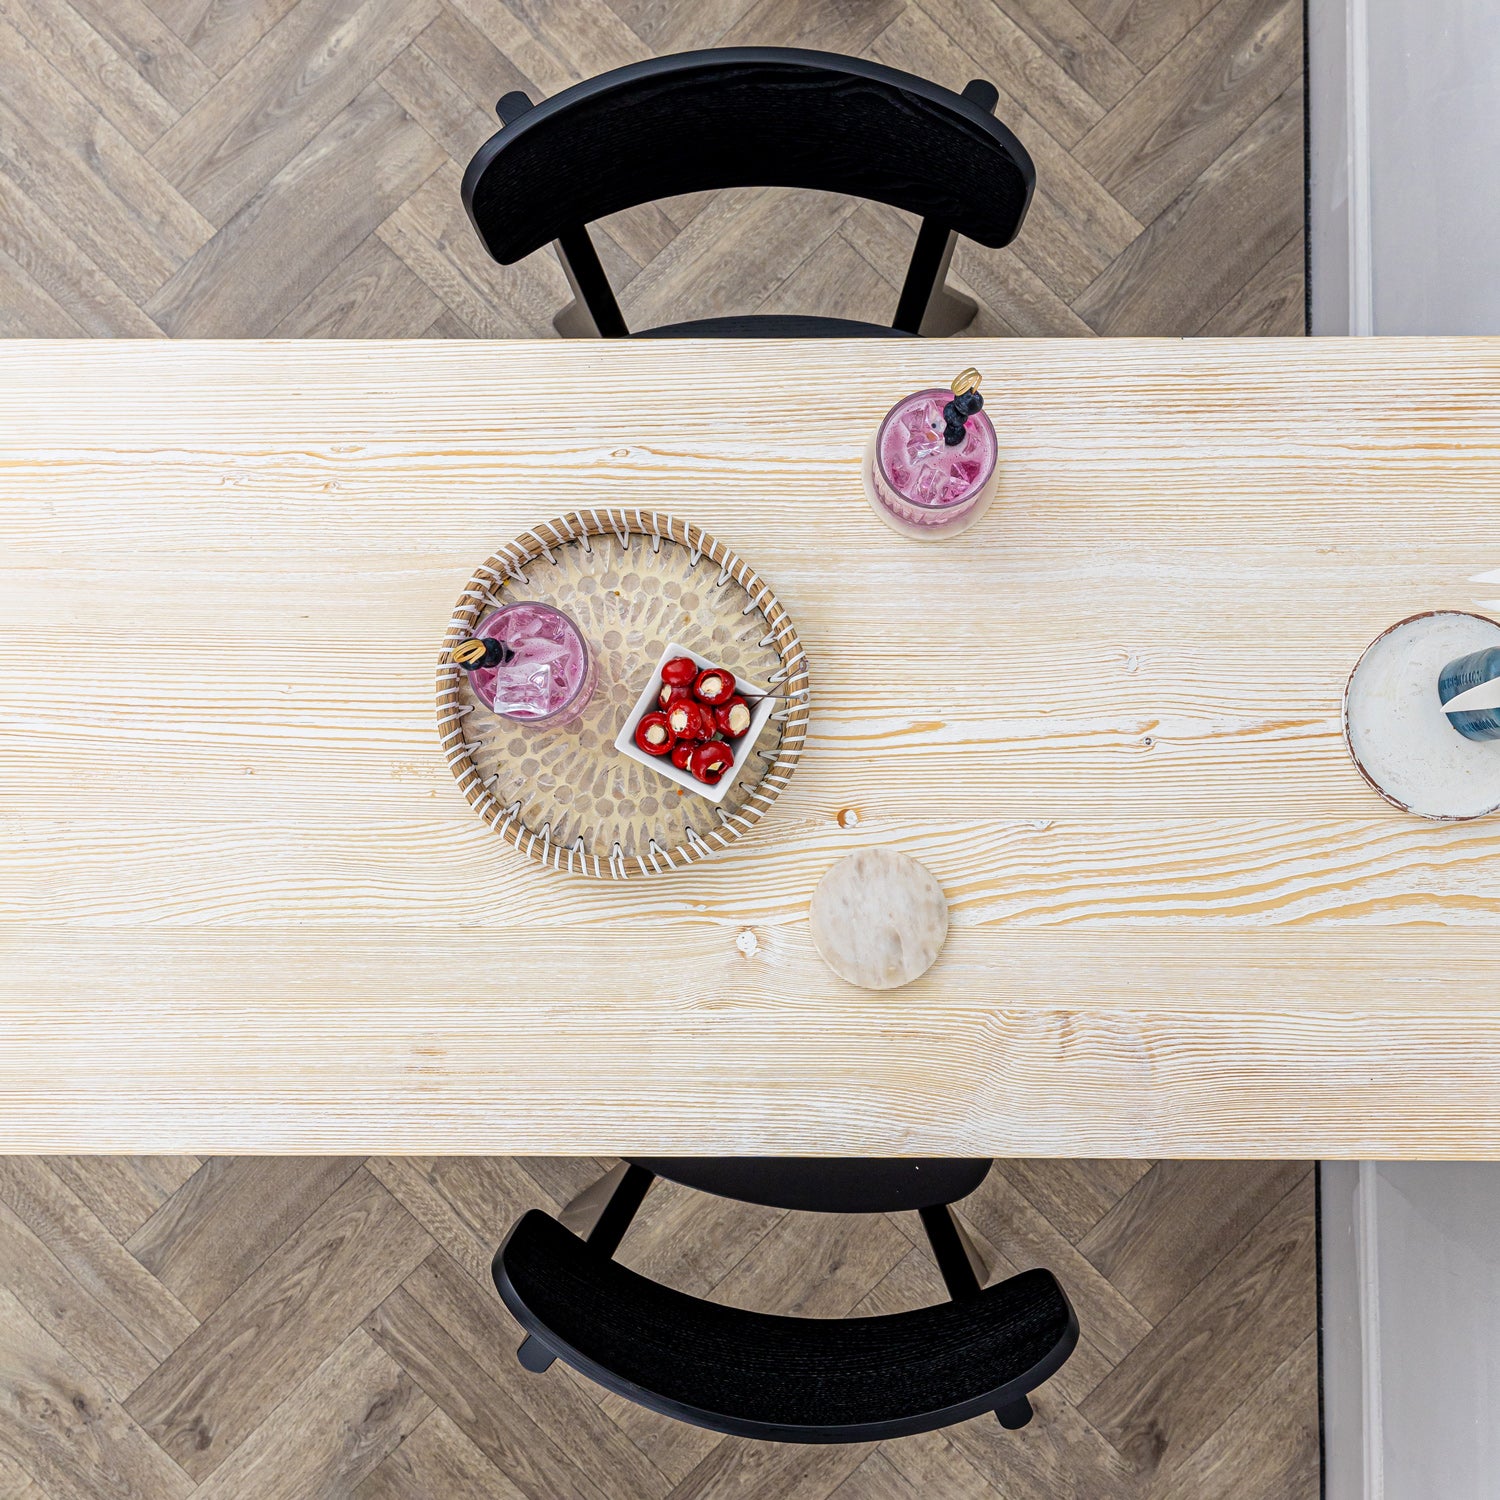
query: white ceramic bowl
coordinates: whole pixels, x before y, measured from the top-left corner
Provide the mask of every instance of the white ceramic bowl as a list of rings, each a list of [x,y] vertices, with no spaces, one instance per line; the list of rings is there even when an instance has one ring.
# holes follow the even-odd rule
[[[1368,646],[1347,681],[1343,706],[1344,739],[1355,765],[1367,782],[1388,801],[1407,812],[1432,821],[1462,821],[1500,812],[1500,742],[1468,740],[1451,725],[1442,709],[1437,686],[1443,667],[1458,657],[1500,645],[1500,624],[1483,616],[1455,611],[1430,611],[1396,623]]]
[[[650,679],[625,721],[614,743],[620,753],[658,772],[681,787],[716,804],[720,803],[743,772],[760,734],[779,701],[764,687],[736,677],[736,692],[745,698],[751,709],[751,726],[739,739],[725,742],[733,757],[733,763],[716,784],[710,786],[674,766],[668,756],[653,756],[638,748],[634,738],[637,725],[646,714],[657,709],[660,691],[663,685],[662,669],[669,660],[683,656],[691,658],[701,670],[718,667],[719,663],[679,644],[669,642]]]

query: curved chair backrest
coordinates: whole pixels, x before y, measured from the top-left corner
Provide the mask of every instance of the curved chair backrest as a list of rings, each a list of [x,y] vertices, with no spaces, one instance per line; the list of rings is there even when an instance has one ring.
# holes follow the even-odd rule
[[[814,188],[872,199],[920,214],[991,248],[1009,244],[1024,218],[1035,180],[1031,160],[1015,136],[975,102],[915,76],[864,60],[800,49],[734,48],[680,54],[633,64],[580,83],[531,108],[524,96],[507,96],[499,108],[509,123],[474,156],[463,179],[463,203],[492,258],[508,265],[585,223],[642,203],[699,190],[748,185]]]
[[[791,1443],[871,1441],[928,1431],[990,1412],[1020,1414],[1006,1425],[1020,1425],[1031,1413],[1025,1396],[1062,1366],[1078,1341],[1077,1319],[1055,1278],[1045,1270],[1030,1270],[966,1299],[877,1318],[811,1319],[775,1316],[710,1303],[660,1285],[621,1266],[538,1210],[523,1215],[493,1260],[493,1276],[500,1295],[521,1325],[553,1354],[603,1386],[658,1412],[724,1433]]]

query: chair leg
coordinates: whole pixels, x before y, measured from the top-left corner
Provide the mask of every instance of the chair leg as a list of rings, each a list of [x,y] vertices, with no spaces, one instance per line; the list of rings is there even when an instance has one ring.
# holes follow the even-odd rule
[[[979,1295],[987,1269],[964,1235],[948,1207],[943,1204],[919,1209],[920,1217],[946,1288],[953,1300],[960,1301]]]
[[[1027,1426],[1033,1416],[1033,1409],[1027,1397],[1023,1395],[1006,1405],[996,1409],[995,1415],[1000,1425],[1007,1430],[1018,1430]]]
[[[572,1199],[559,1214],[559,1222],[607,1257],[614,1254],[655,1178],[648,1169],[622,1161]],[[545,1372],[555,1361],[556,1356],[535,1336],[527,1335],[517,1349],[517,1358],[524,1368],[535,1373]]]
[[[900,297],[892,327],[925,337],[947,337],[967,327],[977,313],[977,302],[949,288],[946,279],[957,239],[957,234],[927,220],[921,227]]]
[[[606,1256],[613,1256],[656,1177],[651,1171],[638,1165],[629,1164],[593,1226],[584,1237],[589,1246]]]
[[[919,332],[922,337],[943,338],[956,334],[969,326],[977,316],[978,304],[974,299],[952,289],[945,284],[940,284],[929,303],[921,322]]]
[[[577,1236],[587,1240],[614,1194],[621,1185],[629,1170],[629,1164],[622,1161],[588,1185],[563,1207],[558,1216],[560,1223]]]
[[[933,281],[931,293],[921,317],[918,331],[921,337],[938,338],[953,336],[967,327],[977,315],[978,305],[974,299],[954,290],[947,285],[947,276],[958,236],[949,233]]]
[[[989,1270],[986,1262],[965,1229],[962,1223],[956,1216],[951,1216],[953,1225],[975,1278],[981,1288],[988,1282]]]
[[[574,299],[554,317],[554,329],[568,337],[626,338],[629,331],[586,227],[581,225],[560,235],[554,247]]]
[[[528,1334],[517,1348],[517,1359],[524,1368],[533,1373],[545,1373],[555,1362],[556,1357],[540,1340]]]
[[[587,308],[576,297],[554,315],[552,322],[555,331],[563,338],[600,338],[599,330]]]

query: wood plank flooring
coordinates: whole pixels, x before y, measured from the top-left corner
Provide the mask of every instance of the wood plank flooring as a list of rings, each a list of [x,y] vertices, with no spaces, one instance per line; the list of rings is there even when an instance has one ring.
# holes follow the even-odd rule
[[[1074,1357],[1037,1397],[1037,1421],[1017,1435],[988,1420],[876,1446],[801,1448],[726,1439],[646,1413],[562,1368],[531,1376],[514,1359],[519,1333],[488,1282],[488,1261],[505,1228],[529,1206],[555,1211],[609,1163],[550,1159],[0,1159],[0,1500],[335,1500],[719,1500],[1058,1500],[1313,1500],[1319,1491],[1313,1175],[1307,1163],[1002,1162],[961,1211],[996,1280],[1037,1263],[1054,1268],[1078,1310],[1084,1337]],[[886,1313],[944,1297],[916,1218],[788,1215],[656,1184],[621,1250],[622,1261],[697,1296],[817,1318]]]
[[[996,1277],[1038,1262],[1055,1268],[1078,1307],[1086,1337],[1020,1435],[985,1422],[869,1448],[805,1449],[742,1443],[660,1420],[562,1370],[530,1377],[514,1362],[515,1330],[486,1280],[494,1243],[525,1207],[557,1208],[607,1164],[567,1160],[0,1159],[0,1500],[434,1500],[763,1496],[787,1500],[1053,1500],[1311,1500],[1319,1487],[1312,1173],[1305,1164],[1009,1162],[964,1209]],[[1039,190],[1025,230],[1009,251],[960,247],[953,280],[981,303],[973,333],[1029,335],[1301,333],[1303,326],[1301,6],[1292,0],[184,0],[0,0],[0,336],[546,337],[568,291],[550,250],[503,269],[483,256],[457,199],[462,165],[494,128],[492,101],[513,88],[540,98],[603,69],[654,54],[724,43],[782,43],[859,53],[956,87],[984,75],[1037,163]],[[889,319],[913,239],[906,215],[833,197],[738,189],[631,209],[596,229],[602,257],[634,326],[755,309]],[[626,1242],[623,1260],[688,1291],[773,1310],[828,1316],[896,1310],[942,1296],[915,1219],[822,1219],[736,1206],[659,1184]]]
[[[495,126],[493,101],[514,88],[540,99],[599,71],[654,54],[718,44],[781,43],[861,54],[957,88],[981,75],[1000,88],[999,112],[1035,157],[1039,187],[1026,227],[1007,251],[960,246],[952,279],[982,305],[971,332],[1020,335],[1300,333],[1303,329],[1301,0],[0,0],[0,336],[545,337],[569,294],[550,248],[506,269],[485,258],[458,202],[460,171]],[[771,189],[700,195],[613,215],[594,231],[632,326],[755,310],[890,319],[913,239],[910,218],[879,206]]]

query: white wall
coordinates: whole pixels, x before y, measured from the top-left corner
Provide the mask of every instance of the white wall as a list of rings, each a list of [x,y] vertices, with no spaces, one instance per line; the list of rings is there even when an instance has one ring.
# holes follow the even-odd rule
[[[1500,1250],[1500,1166],[1484,1164],[1385,1163],[1375,1170],[1376,1298],[1384,1493],[1391,1500],[1424,1497],[1463,1500],[1500,1496]]]
[[[1311,92],[1311,182],[1314,333],[1500,334],[1500,0],[1308,0]]]
[[[1314,333],[1447,334],[1500,333],[1500,0],[1308,0],[1310,99],[1310,230]],[[1324,1440],[1328,1500],[1500,1500],[1500,1165],[1329,1162],[1321,1169]]]

